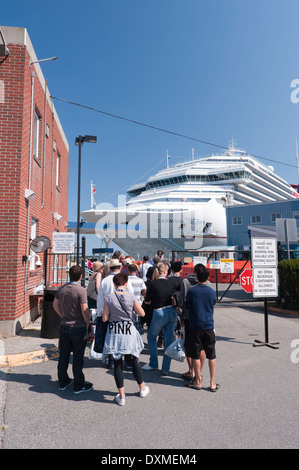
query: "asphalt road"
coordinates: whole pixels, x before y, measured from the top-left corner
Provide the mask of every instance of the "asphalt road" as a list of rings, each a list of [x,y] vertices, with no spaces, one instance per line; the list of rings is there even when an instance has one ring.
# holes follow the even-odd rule
[[[216,380],[221,386],[215,394],[209,391],[209,369],[206,361],[203,371],[203,389],[199,391],[187,389],[179,375],[187,370],[186,363],[172,362],[170,376],[163,377],[160,370],[144,372],[145,383],[150,387],[150,393],[144,400],[137,395],[138,389],[131,372],[125,372],[126,405],[119,407],[114,400],[116,393],[113,372],[107,369],[98,361],[90,360],[86,349],[85,373],[86,379],[94,384],[94,391],[75,396],[70,388],[62,392],[58,391],[57,374],[57,357],[52,356],[47,360],[41,355],[33,356],[30,363],[0,367],[0,449],[116,449],[120,451],[127,449],[158,449],[182,451],[188,449],[294,449],[299,447],[299,317],[269,313],[269,328],[270,342],[279,341],[279,349],[273,349],[266,346],[252,347],[255,339],[264,340],[264,317],[262,309],[244,304],[241,308],[229,305],[216,305],[215,314],[217,365]],[[0,339],[0,354],[13,358],[15,354],[36,351],[57,346],[58,341],[39,338],[39,331],[28,329],[20,336]],[[140,356],[141,363],[148,363],[148,348]],[[146,333],[143,338],[146,344]]]

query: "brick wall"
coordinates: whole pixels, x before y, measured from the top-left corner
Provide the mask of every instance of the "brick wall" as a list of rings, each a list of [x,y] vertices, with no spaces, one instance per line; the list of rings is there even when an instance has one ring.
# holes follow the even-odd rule
[[[0,277],[0,330],[7,330],[7,324],[16,326],[17,320],[22,326],[26,318],[27,323],[37,306],[38,298],[32,296],[34,287],[42,281],[42,268],[29,270],[29,262],[22,264],[22,259],[30,242],[32,217],[36,220],[36,235],[48,236],[52,242],[53,230],[66,231],[68,180],[68,146],[56,117],[51,100],[47,96],[45,113],[45,82],[41,80],[35,65],[29,66],[31,57],[25,45],[8,44],[10,54],[0,65],[0,81],[4,96],[0,101],[0,221],[0,260],[1,264]],[[29,183],[30,151],[30,127],[32,84],[32,73],[34,73],[33,125],[35,108],[39,113],[38,155],[31,158],[31,183]],[[29,202],[25,199],[25,189],[30,187],[35,192],[35,198]],[[56,187],[57,151],[60,156],[60,184]],[[54,211],[63,216],[60,221],[54,220]],[[48,137],[44,137],[44,122],[48,125]],[[56,143],[56,149],[53,151],[53,139]],[[43,263],[43,253],[40,257]]]

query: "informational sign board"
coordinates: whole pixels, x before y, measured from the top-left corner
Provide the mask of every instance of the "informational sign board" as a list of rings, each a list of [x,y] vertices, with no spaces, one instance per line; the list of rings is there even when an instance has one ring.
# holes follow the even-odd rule
[[[74,254],[75,237],[75,233],[73,232],[53,232],[53,237],[52,252],[56,254]]]
[[[278,349],[279,342],[271,343],[269,342],[268,319],[268,312],[267,299],[270,297],[278,297],[278,284],[277,265],[278,261],[277,246],[277,238],[261,238],[251,237],[252,256],[253,278],[253,297],[258,298],[264,298],[264,312],[265,334],[265,341],[255,340],[253,346],[267,346],[276,349]]]
[[[278,297],[278,292],[277,267],[253,267],[253,297],[257,298],[274,297]]]
[[[193,258],[193,262],[194,266],[198,264],[203,264],[201,265],[207,266],[207,259],[206,257],[198,256],[194,256]]]
[[[234,273],[234,260],[232,259],[224,259],[224,258],[220,260],[220,272],[223,273]]]
[[[221,268],[220,261],[221,260],[210,260],[210,269],[219,269]]]
[[[252,267],[259,267],[264,266],[271,267],[269,266],[277,267],[277,238],[257,238],[253,237],[251,240],[252,254]]]

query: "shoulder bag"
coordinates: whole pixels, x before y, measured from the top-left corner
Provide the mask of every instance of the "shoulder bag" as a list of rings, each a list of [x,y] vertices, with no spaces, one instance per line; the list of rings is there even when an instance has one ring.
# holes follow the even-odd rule
[[[97,300],[98,294],[97,290],[96,289],[96,278],[98,273],[96,273],[90,281],[89,281],[87,289],[87,296],[94,300]]]
[[[120,299],[117,295],[115,292],[115,294],[122,308],[126,314],[127,314],[131,321],[133,321],[135,327],[141,336],[144,332],[144,330],[143,326],[139,320],[139,316],[137,319],[137,321],[134,321],[130,316],[124,307]]]

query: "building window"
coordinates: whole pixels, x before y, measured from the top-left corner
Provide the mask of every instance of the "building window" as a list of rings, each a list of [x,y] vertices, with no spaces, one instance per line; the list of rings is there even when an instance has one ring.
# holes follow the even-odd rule
[[[251,219],[251,224],[260,224],[262,223],[262,219],[261,215],[253,215],[249,218]]]
[[[31,221],[31,231],[30,235],[31,241],[35,239],[37,235],[37,223],[38,221],[36,219],[32,218]],[[30,258],[29,267],[30,271],[36,270],[35,269],[35,261],[36,263],[35,252],[31,250],[30,251]]]
[[[294,211],[293,214],[293,218],[297,220],[299,220],[299,211]]]
[[[40,122],[41,116],[39,112],[36,107],[35,111],[34,120],[34,140],[33,153],[35,158],[38,158],[39,156],[39,142],[40,126]]]
[[[56,187],[59,188],[60,186],[60,168],[61,156],[57,150],[56,168]]]
[[[232,224],[235,225],[241,225],[242,223],[242,217],[240,216],[233,216],[232,220]]]
[[[272,213],[270,216],[270,218],[271,222],[275,222],[277,218],[281,218],[281,213]]]

